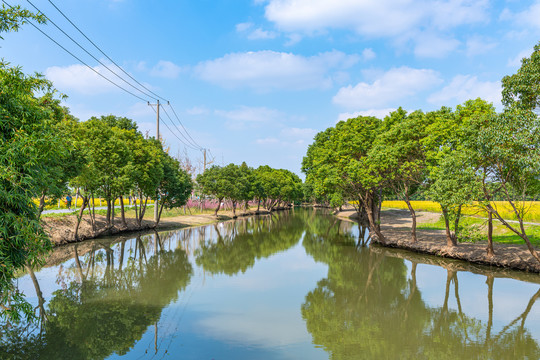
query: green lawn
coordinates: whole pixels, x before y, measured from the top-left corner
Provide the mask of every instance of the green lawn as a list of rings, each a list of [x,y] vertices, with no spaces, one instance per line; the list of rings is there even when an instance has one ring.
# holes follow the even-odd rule
[[[514,244],[523,244],[525,241],[503,225],[499,221],[495,220],[494,221],[493,241],[499,243]],[[465,228],[476,228],[479,236],[480,234],[482,239],[487,240],[487,220],[469,216],[464,216],[459,224]],[[525,225],[530,241],[534,244],[540,246],[540,226],[534,225]],[[417,227],[420,229],[437,230],[444,230],[445,226],[444,221],[442,216],[440,216],[439,220],[435,222],[425,223],[418,223]],[[519,223],[511,223],[512,226],[516,225],[517,228]]]

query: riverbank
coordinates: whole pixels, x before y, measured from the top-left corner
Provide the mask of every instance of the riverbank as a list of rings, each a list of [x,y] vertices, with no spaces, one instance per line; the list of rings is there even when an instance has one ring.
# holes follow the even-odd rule
[[[441,230],[430,230],[418,228],[417,233],[418,243],[411,242],[411,226],[412,222],[408,210],[383,210],[381,216],[381,231],[386,238],[386,243],[382,244],[374,237],[372,242],[380,246],[403,249],[419,253],[434,255],[442,257],[460,260],[482,265],[499,267],[525,271],[529,272],[540,273],[540,263],[532,257],[525,244],[504,244],[494,243],[494,257],[488,257],[486,252],[487,240],[473,243],[459,243],[454,247],[447,247],[445,232]],[[438,213],[418,212],[418,222],[432,222],[440,216]],[[344,210],[335,215],[341,218],[354,219],[355,215],[355,210]]]
[[[95,229],[92,227],[89,215],[84,216],[79,228],[79,239],[75,239],[75,228],[77,219],[75,215],[67,215],[60,217],[46,217],[42,219],[42,224],[44,229],[54,246],[57,246],[101,237],[141,231],[153,229],[162,230],[177,229],[194,226],[199,226],[231,220],[234,218],[232,211],[221,211],[217,217],[212,214],[180,215],[172,217],[162,218],[159,224],[156,226],[154,221],[148,220],[143,220],[140,227],[134,218],[126,218],[126,225],[121,225],[121,219],[115,218],[115,226],[107,227],[105,216],[96,215]],[[251,209],[246,211],[236,210],[236,217],[252,216],[259,214],[269,214],[270,212],[264,209],[260,209],[257,213],[255,209]]]

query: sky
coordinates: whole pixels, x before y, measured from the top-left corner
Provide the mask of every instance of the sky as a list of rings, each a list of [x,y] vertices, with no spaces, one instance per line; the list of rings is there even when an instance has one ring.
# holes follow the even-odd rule
[[[105,80],[66,52],[29,24],[18,32],[4,34],[0,44],[0,58],[21,67],[25,73],[41,73],[54,83],[55,88],[69,97],[63,102],[82,122],[91,117],[111,114],[134,119],[142,132],[155,137],[156,119],[155,108],[147,105],[157,100],[139,92],[120,80],[105,67],[111,68],[138,87],[88,41],[53,7],[52,2],[112,60],[147,89],[169,101],[172,107],[163,106],[160,133],[172,155],[187,157],[196,165],[202,165],[202,151],[189,148],[180,141],[187,142],[172,123],[182,130],[173,110],[198,147],[208,149],[208,159],[218,165],[244,162],[253,167],[268,165],[300,173],[302,159],[315,134],[343,120],[360,115],[372,115],[381,118],[400,106],[409,111],[417,110],[430,111],[445,106],[454,107],[469,99],[482,97],[501,111],[501,78],[516,72],[523,57],[528,57],[540,39],[540,1],[439,0],[435,1],[389,0],[169,0],[29,0],[51,20],[39,28],[96,71],[142,98],[131,95]],[[51,21],[74,39],[105,66],[84,52],[54,26]],[[35,11],[28,1],[5,0],[11,5],[18,4]]]

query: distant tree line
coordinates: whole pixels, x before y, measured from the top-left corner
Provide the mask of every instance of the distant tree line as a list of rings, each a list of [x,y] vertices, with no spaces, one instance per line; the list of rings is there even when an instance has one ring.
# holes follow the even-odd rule
[[[420,110],[409,113],[400,107],[382,120],[372,116],[361,116],[340,122],[316,135],[303,160],[302,170],[306,175],[306,193],[312,200],[336,206],[349,202],[356,207],[360,218],[368,224],[371,232],[383,244],[386,240],[380,229],[380,207],[384,197],[397,197],[407,203],[412,219],[411,241],[416,242],[416,215],[410,199],[420,192],[423,197],[440,203],[446,227],[447,245],[455,246],[460,235],[461,208],[474,202],[486,212],[488,217],[488,255],[493,256],[492,232],[494,219],[498,220],[510,230],[523,239],[532,255],[540,262],[540,257],[532,245],[524,225],[524,216],[529,208],[529,202],[537,199],[540,192],[540,119],[537,111],[540,107],[540,42],[530,57],[523,60],[518,73],[502,78],[504,111],[498,114],[491,104],[481,99],[469,100],[453,109],[446,107],[425,113]],[[492,202],[495,198],[509,202],[518,223],[510,223],[503,218]]]
[[[247,207],[248,202],[255,200],[257,204],[257,212],[262,204],[267,209],[271,211],[281,206],[290,204],[303,199],[302,180],[295,174],[288,170],[282,169],[274,169],[268,166],[261,166],[255,169],[247,166],[245,162],[240,165],[230,164],[226,166],[213,166],[197,176],[197,184],[202,194],[210,195],[219,201],[214,215],[217,215],[223,201],[228,200],[232,202],[233,208],[233,216],[236,216],[236,206],[243,203]]]

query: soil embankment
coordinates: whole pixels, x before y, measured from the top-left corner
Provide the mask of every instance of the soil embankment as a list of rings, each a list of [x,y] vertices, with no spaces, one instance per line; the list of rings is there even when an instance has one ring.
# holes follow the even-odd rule
[[[507,268],[531,272],[540,273],[540,263],[533,258],[525,245],[494,243],[495,256],[489,258],[486,251],[487,241],[472,243],[460,243],[454,247],[447,246],[445,232],[441,230],[433,230],[417,229],[418,243],[413,243],[411,239],[411,219],[407,210],[383,210],[381,217],[381,231],[386,238],[386,243],[382,244],[374,237],[373,242],[381,246],[403,249],[415,252],[466,261],[477,264]],[[418,212],[418,222],[430,222],[436,220],[441,215],[434,213]],[[345,210],[335,214],[341,218],[352,219],[356,216],[354,210]]]
[[[162,218],[157,227],[154,221],[144,220],[139,227],[135,219],[126,217],[126,226],[121,224],[121,219],[116,218],[114,226],[108,227],[104,216],[96,215],[95,227],[93,229],[89,216],[84,216],[79,228],[79,239],[75,239],[75,228],[77,219],[75,215],[68,215],[60,217],[46,217],[42,219],[43,226],[54,246],[107,236],[153,229],[163,230],[205,225],[233,219],[232,211],[224,211],[219,213],[217,217],[211,214],[184,215],[166,218]],[[239,217],[257,215],[253,209],[246,211],[237,211],[236,214]],[[257,214],[268,214],[268,211],[261,209]]]

